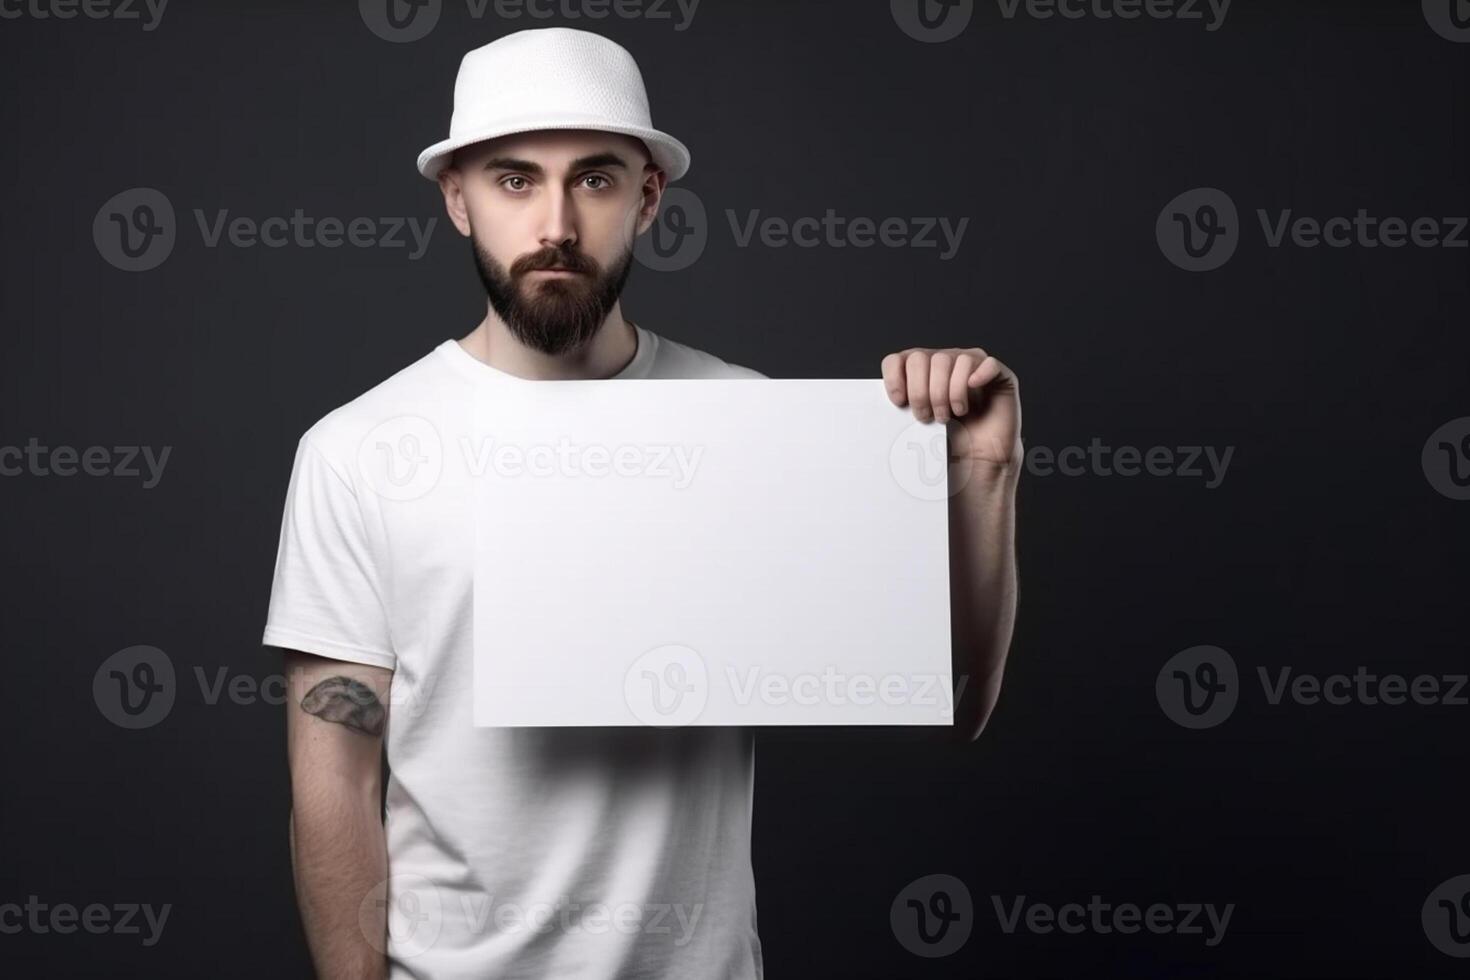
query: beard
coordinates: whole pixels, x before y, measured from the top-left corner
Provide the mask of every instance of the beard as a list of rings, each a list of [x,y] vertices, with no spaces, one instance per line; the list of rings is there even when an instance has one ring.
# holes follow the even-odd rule
[[[633,252],[631,244],[607,270],[573,246],[548,247],[516,258],[508,270],[481,248],[472,234],[471,249],[491,306],[517,340],[535,350],[553,356],[576,350],[594,337],[620,296],[631,271]],[[556,267],[579,273],[575,276],[532,281],[526,278],[529,272]]]

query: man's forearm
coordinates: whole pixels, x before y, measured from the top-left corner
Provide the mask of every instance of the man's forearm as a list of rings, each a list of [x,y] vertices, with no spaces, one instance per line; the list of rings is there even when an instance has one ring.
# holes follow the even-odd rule
[[[387,860],[384,830],[377,795],[343,783],[339,785],[296,786],[291,823],[291,844],[296,890],[309,946],[318,977],[327,980],[385,977]]]
[[[972,460],[951,460],[950,485],[961,485],[949,503],[952,633],[958,682],[965,684],[956,703],[955,727],[968,739],[978,738],[995,706],[1014,627],[1017,601],[1017,572],[1015,550],[1015,504],[1020,462],[1003,465]]]

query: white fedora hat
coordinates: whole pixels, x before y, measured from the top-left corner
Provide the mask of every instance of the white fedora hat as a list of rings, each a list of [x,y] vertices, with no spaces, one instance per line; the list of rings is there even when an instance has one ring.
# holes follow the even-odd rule
[[[549,129],[597,130],[628,135],[642,140],[671,182],[687,172],[691,157],[684,144],[652,127],[647,96],[639,68],[629,52],[611,40],[594,33],[566,28],[546,28],[516,32],[468,52],[462,60],[456,80],[449,138],[429,146],[417,158],[420,174],[434,181],[458,148],[505,135]]]

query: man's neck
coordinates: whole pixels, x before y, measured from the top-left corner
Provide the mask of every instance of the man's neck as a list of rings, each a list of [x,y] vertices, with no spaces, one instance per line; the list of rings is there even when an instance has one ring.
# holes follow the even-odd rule
[[[633,326],[621,316],[620,304],[615,304],[595,336],[579,349],[558,355],[550,355],[527,346],[515,337],[492,309],[473,331],[457,341],[465,350],[479,360],[503,372],[528,380],[593,380],[611,378],[628,366],[637,352],[638,340]]]

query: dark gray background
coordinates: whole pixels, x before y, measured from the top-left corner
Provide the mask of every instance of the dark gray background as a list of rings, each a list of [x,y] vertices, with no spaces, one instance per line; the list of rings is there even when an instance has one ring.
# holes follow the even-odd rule
[[[1020,372],[1030,445],[1235,446],[1221,487],[1183,478],[1027,475],[1020,486],[1022,610],[1005,690],[989,731],[974,746],[937,747],[908,733],[761,732],[753,849],[768,976],[1453,976],[1467,968],[1429,944],[1420,906],[1440,881],[1468,872],[1466,707],[1268,705],[1255,671],[1465,673],[1467,507],[1435,491],[1419,465],[1423,444],[1440,424],[1467,415],[1467,250],[1266,247],[1254,214],[1466,216],[1470,48],[1431,32],[1418,3],[1236,1],[1218,32],[1197,21],[1006,18],[988,1],[956,40],[924,45],[899,30],[886,2],[702,3],[687,31],[666,20],[474,20],[455,2],[425,39],[397,45],[373,36],[353,3],[170,3],[156,31],[118,20],[0,19],[2,125],[0,444],[173,446],[163,481],[30,475],[0,478],[5,716],[0,901],[172,903],[159,945],[120,935],[0,935],[0,961],[33,975],[298,976],[309,972],[290,885],[282,709],[200,699],[193,669],[267,678],[281,663],[259,644],[291,452],[308,424],[481,318],[483,290],[414,155],[446,133],[454,75],[462,52],[510,31],[553,22],[602,30],[634,51],[652,93],[655,122],[691,146],[690,187],[710,211],[710,246],[688,270],[633,273],[625,309],[647,327],[780,378],[876,376],[882,354],[911,345],[986,345]],[[989,904],[994,894],[1045,901],[1236,903],[1226,940],[1206,949],[1201,937],[1003,934]],[[204,248],[191,210],[265,218],[301,208],[313,216],[440,218],[426,256],[409,262],[403,249]],[[736,248],[724,209],[781,216],[969,217],[959,256],[943,263],[932,249]],[[1220,727],[1192,732],[1170,722],[1155,699],[1154,679],[1169,656],[1200,643],[1224,647],[1242,669],[1241,705]],[[166,650],[179,674],[180,696],[167,720],[140,732],[114,727],[92,702],[92,676],[107,655],[138,643]],[[1244,238],[1219,271],[1189,274],[1166,261],[1153,232],[1161,208],[1191,187],[1220,187],[1239,207]],[[889,930],[889,904],[908,882],[934,872],[964,880],[978,915],[968,944],[942,960],[913,957]],[[105,200],[134,186],[160,189],[177,209],[180,240],[158,269],[123,273],[102,260],[90,229]]]

